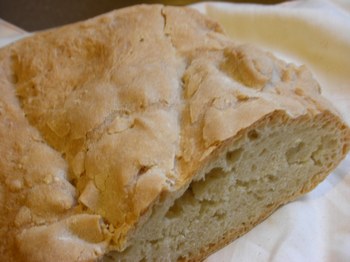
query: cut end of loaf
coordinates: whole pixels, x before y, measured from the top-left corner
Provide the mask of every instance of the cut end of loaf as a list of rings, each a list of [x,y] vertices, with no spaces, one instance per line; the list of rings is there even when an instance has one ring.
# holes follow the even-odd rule
[[[161,258],[165,261],[188,260],[201,260],[219,248],[245,233],[272,213],[279,206],[296,198],[312,189],[325,178],[328,174],[341,160],[349,148],[349,136],[348,129],[327,113],[319,114],[311,122],[308,116],[303,116],[296,119],[291,119],[282,112],[274,112],[239,134],[236,138],[225,143],[218,154],[195,176],[191,183],[179,192],[173,194],[170,200],[156,206],[149,220],[135,234],[133,238],[133,244],[121,253],[111,253],[106,257],[112,261],[154,261]]]

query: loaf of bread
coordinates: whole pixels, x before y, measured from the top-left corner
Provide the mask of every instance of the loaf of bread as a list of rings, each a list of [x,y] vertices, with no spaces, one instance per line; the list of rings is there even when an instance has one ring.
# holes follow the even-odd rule
[[[0,50],[0,261],[58,262],[65,261],[199,261],[249,230],[268,216],[280,206],[311,190],[327,176],[348,153],[350,142],[350,131],[337,112],[321,95],[320,87],[306,68],[288,64],[267,53],[248,45],[237,45],[228,38],[217,23],[188,8],[156,5],[140,5],[116,11],[79,23],[35,34]]]

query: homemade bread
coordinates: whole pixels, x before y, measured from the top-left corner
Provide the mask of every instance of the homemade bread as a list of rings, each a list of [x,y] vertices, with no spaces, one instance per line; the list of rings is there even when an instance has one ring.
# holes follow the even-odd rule
[[[226,36],[218,24],[188,8],[141,5],[112,12],[87,21],[36,34],[0,50],[0,261],[91,261],[99,259],[106,261],[198,261],[246,232],[269,215],[281,205],[311,190],[329,174],[345,156],[349,149],[350,131],[339,115],[321,95],[319,86],[305,67],[297,67],[279,60],[272,55],[250,46],[237,45]]]

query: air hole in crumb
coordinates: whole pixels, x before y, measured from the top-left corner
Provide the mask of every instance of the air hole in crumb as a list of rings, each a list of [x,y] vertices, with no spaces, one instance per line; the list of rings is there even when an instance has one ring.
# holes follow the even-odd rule
[[[228,163],[233,164],[239,160],[242,154],[243,150],[242,148],[237,148],[239,149],[236,149],[232,151],[227,152],[226,156],[227,162],[230,162]]]
[[[268,182],[276,182],[278,179],[278,177],[270,174],[271,175],[267,175],[266,178]]]
[[[271,203],[265,206],[268,208],[272,208],[274,205],[274,203]]]
[[[256,171],[257,167],[254,163],[251,167],[251,171],[254,171],[252,172]]]
[[[333,136],[327,135],[321,138],[322,144],[325,146],[323,147],[330,148],[337,148],[338,143],[337,139],[332,137]]]
[[[217,210],[214,215],[213,217],[217,219],[218,220],[224,220],[226,216],[226,213],[221,211]]]
[[[262,201],[264,198],[264,197],[257,193],[253,193],[254,198],[258,201]]]
[[[267,152],[268,151],[264,148],[260,153],[259,156],[262,156],[266,154]]]
[[[303,157],[304,158],[305,157],[303,153],[305,146],[306,145],[302,142],[299,142],[296,146],[292,147],[291,148],[287,150],[285,155],[286,157],[286,159],[289,165],[299,163],[304,161]]]
[[[259,135],[257,131],[253,129],[254,130],[249,131],[247,135],[248,135],[248,137],[251,141],[254,140],[258,139],[259,137]]]
[[[252,179],[247,181],[242,181],[244,180],[237,179],[236,182],[236,186],[239,187],[245,188],[247,189],[257,184],[257,180],[256,179]]]
[[[319,144],[316,150],[312,152],[311,157],[312,162],[313,160],[314,165],[318,166],[322,166],[325,157],[324,156],[324,152],[325,152],[323,143],[322,143],[320,144]]]
[[[190,206],[194,204],[194,195],[192,189],[192,185],[190,185],[181,197],[176,200],[175,201],[174,203],[169,209],[165,216],[165,217],[170,219],[177,218],[180,216],[181,216],[183,209],[184,206]]]
[[[166,218],[170,219],[174,218],[179,217],[182,212],[182,208],[179,204],[178,202],[175,202],[169,209],[165,216]]]

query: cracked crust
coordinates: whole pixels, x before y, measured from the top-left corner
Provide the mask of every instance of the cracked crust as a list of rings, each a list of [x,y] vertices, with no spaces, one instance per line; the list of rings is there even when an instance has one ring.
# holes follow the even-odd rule
[[[0,260],[15,261],[91,261],[112,250],[124,250],[133,231],[146,221],[155,201],[162,201],[170,194],[187,186],[201,167],[216,154],[222,144],[267,115],[281,110],[293,119],[303,115],[315,116],[327,110],[338,122],[338,113],[321,97],[319,87],[305,68],[287,64],[251,46],[237,46],[227,38],[218,24],[187,8],[165,7],[158,5],[142,5],[116,11],[79,23],[37,34],[0,50],[0,168],[1,172],[0,203],[4,213],[0,217]],[[239,236],[235,233],[222,241],[226,242]],[[39,250],[35,247],[43,245],[48,248]],[[214,249],[208,248],[203,254],[207,254]],[[344,156],[348,149],[344,146]]]

